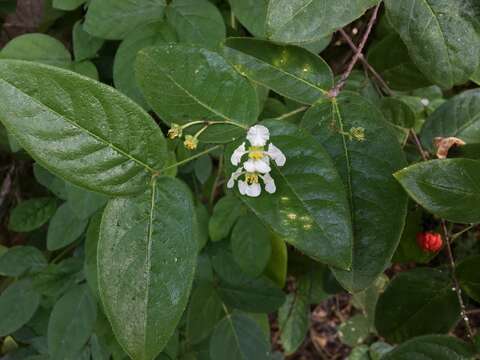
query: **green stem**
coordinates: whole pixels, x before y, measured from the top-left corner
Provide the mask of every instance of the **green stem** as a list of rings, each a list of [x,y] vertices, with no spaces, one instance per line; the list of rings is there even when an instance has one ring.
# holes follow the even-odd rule
[[[164,168],[159,171],[160,173],[165,171],[179,166],[189,162],[200,157],[213,151],[221,147],[221,145],[217,145],[215,146],[210,148],[192,156],[188,158],[171,165]]]
[[[181,126],[183,130],[184,129],[188,128],[188,127],[196,125],[203,124],[208,127],[208,126],[215,125],[219,125],[224,124],[236,126],[246,130],[248,127],[235,122],[226,120],[222,121],[216,121],[200,120],[196,120],[198,121],[193,121],[185,124]]]
[[[215,197],[216,192],[216,188],[218,187],[220,177],[222,173],[223,169],[224,154],[222,152],[222,154],[219,159],[219,163],[217,172],[211,192],[209,201],[209,205],[211,209],[213,208],[213,204]]]
[[[287,118],[295,115],[304,111],[308,109],[308,107],[306,106],[302,106],[304,107],[301,107],[292,111],[282,115],[278,117],[272,118],[272,120],[283,120]]]

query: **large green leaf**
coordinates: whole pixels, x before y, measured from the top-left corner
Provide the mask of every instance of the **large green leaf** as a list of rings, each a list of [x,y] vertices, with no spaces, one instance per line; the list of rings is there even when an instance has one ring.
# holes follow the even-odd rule
[[[165,21],[161,21],[143,25],[132,31],[120,45],[116,53],[113,68],[113,75],[115,87],[136,101],[145,108],[148,107],[135,78],[134,67],[136,56],[141,49],[151,46],[160,45],[176,41],[177,37],[175,32]]]
[[[478,205],[480,202],[480,161],[476,160],[460,158],[456,159],[434,160],[415,164],[395,173],[395,177],[402,185],[412,198],[430,212],[441,217],[453,222],[464,223],[473,223],[480,222],[480,208]]]
[[[18,232],[27,232],[35,230],[45,224],[53,215],[57,207],[56,199],[44,197],[46,198],[36,198],[23,201],[16,206],[11,212],[8,226],[10,230]]]
[[[468,143],[480,143],[480,90],[475,89],[473,90],[465,91],[442,104],[438,109],[429,116],[422,129],[421,135],[421,139],[424,146],[434,152],[434,141],[435,137],[457,137]]]
[[[460,308],[456,294],[452,289],[452,284],[448,275],[432,268],[418,268],[398,275],[394,278],[385,291],[380,297],[377,304],[375,318],[375,325],[380,335],[393,342],[401,342],[416,336],[433,333],[447,333],[460,316]]]
[[[154,110],[167,124],[174,123],[183,124],[196,120],[214,121],[232,123],[236,125],[219,124],[213,125],[200,135],[201,140],[212,142],[227,142],[243,133],[241,128],[255,123],[258,112],[258,102],[255,89],[251,83],[240,75],[217,53],[194,46],[171,44],[142,50],[137,56],[136,69],[137,80],[148,103]],[[197,131],[201,126],[194,127]]]
[[[18,277],[28,272],[38,272],[47,266],[47,261],[41,251],[34,247],[30,246],[16,246],[8,249],[4,254],[0,255],[0,276]]]
[[[470,360],[474,358],[474,352],[470,345],[452,336],[440,335],[427,335],[414,338],[400,345],[380,358],[383,360]]]
[[[459,281],[460,285],[465,292],[472,298],[476,301],[480,303],[480,272],[478,271],[480,264],[480,255],[475,255],[466,259],[459,263],[456,269],[456,274]]]
[[[270,121],[262,123],[270,129],[271,142],[285,154],[287,160],[285,166],[272,169],[271,175],[275,181],[277,190],[274,194],[263,193],[259,198],[253,198],[237,194],[240,198],[262,221],[287,242],[314,259],[345,269],[350,266],[352,253],[352,241],[351,218],[345,189],[330,157],[321,145],[311,136],[293,125],[277,121]]]
[[[300,47],[289,45],[281,45],[266,41],[249,38],[231,38],[226,41],[225,55],[230,63],[243,75],[255,82],[273,90],[278,93],[301,103],[312,104],[324,96],[333,85],[333,75],[328,65],[323,59]]]
[[[5,336],[10,334],[19,329],[32,318],[40,303],[40,295],[34,289],[30,280],[25,278],[24,280],[18,281],[12,284],[1,293],[0,298],[0,336]]]
[[[326,36],[361,16],[368,8],[377,4],[379,0],[269,0],[267,11],[266,31],[267,37],[273,40],[292,43],[310,42]]]
[[[160,170],[167,160],[166,143],[160,130],[148,114],[126,97],[109,87],[71,72],[48,66],[20,61],[2,60],[0,64],[0,120],[30,154],[41,164],[54,173],[80,186],[97,191],[117,195],[136,193],[146,188],[150,181],[152,174]]]
[[[225,38],[226,33],[225,24],[222,15],[215,5],[206,0],[175,0],[166,7],[166,19],[176,31],[181,42],[192,43],[213,48],[219,45]]]
[[[53,360],[59,360],[68,359],[80,352],[94,330],[97,312],[97,306],[88,286],[85,284],[76,286],[67,292],[55,305],[50,316],[48,327],[48,346],[49,358]]]
[[[455,85],[465,83],[478,67],[480,58],[480,48],[478,44],[480,40],[480,36],[477,32],[472,18],[478,15],[478,7],[470,0],[463,1],[457,0],[407,0],[403,1],[393,0],[385,0],[388,18],[392,26],[398,33],[406,45],[413,60],[426,77],[436,84],[444,88],[450,88]]]
[[[334,273],[343,286],[352,291],[359,291],[369,286],[388,265],[399,242],[405,221],[407,198],[401,188],[395,181],[392,174],[406,164],[402,150],[389,124],[385,122],[381,113],[368,102],[359,96],[348,92],[343,92],[334,102],[326,100],[315,105],[306,113],[302,123],[327,150],[332,157],[341,175],[350,200],[353,219],[353,261],[351,271],[342,271],[335,269]],[[356,128],[363,128],[365,135],[364,142],[349,137],[349,132]]]
[[[212,360],[268,360],[270,352],[268,341],[257,323],[247,316],[241,313],[233,313],[226,316],[217,326],[210,340],[210,356]]]
[[[166,4],[165,0],[92,0],[89,5],[85,23],[85,30],[97,37],[108,39],[122,39],[138,26],[144,24],[162,20]]]
[[[174,178],[160,177],[153,182],[151,189],[136,197],[114,199],[109,202],[103,214],[98,251],[98,279],[100,293],[104,307],[118,341],[131,357],[140,360],[152,360],[162,351],[173,333],[186,306],[194,275],[198,245],[195,232],[195,210],[189,189],[182,183]]]

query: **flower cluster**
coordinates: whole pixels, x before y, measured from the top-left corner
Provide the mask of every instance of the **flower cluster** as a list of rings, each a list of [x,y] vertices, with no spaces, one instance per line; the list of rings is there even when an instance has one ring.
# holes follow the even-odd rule
[[[265,126],[259,125],[255,125],[248,130],[246,137],[250,144],[248,150],[244,141],[234,152],[231,157],[231,163],[236,166],[240,164],[244,155],[248,155],[248,159],[242,163],[238,169],[232,173],[227,185],[228,188],[233,188],[236,180],[238,180],[238,187],[241,194],[253,197],[258,197],[261,193],[262,188],[259,181],[262,180],[268,193],[273,193],[277,190],[274,180],[270,174],[271,171],[270,160],[274,161],[277,166],[283,166],[286,161],[285,155],[271,142],[267,145],[270,138],[269,130]],[[243,175],[244,179],[238,179]]]
[[[419,246],[423,251],[428,252],[436,252],[440,250],[442,248],[443,244],[442,238],[440,234],[433,232],[422,232],[417,234],[417,242]]]

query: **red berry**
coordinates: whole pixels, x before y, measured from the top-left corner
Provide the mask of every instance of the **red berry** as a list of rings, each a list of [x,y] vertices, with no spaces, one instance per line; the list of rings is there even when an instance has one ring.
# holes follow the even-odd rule
[[[422,232],[417,234],[417,242],[419,246],[423,251],[430,252],[436,252],[440,250],[442,248],[443,242],[441,235],[437,233],[433,232]]]

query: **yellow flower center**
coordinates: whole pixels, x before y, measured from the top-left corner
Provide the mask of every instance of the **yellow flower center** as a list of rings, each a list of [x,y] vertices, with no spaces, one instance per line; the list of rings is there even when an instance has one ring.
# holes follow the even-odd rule
[[[249,184],[258,183],[259,181],[259,179],[258,174],[254,173],[249,173],[247,172],[245,176],[245,181]]]
[[[264,148],[262,147],[257,147],[253,146],[249,148],[249,155],[248,153],[249,158],[256,160],[259,160],[263,158],[264,156]]]

